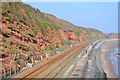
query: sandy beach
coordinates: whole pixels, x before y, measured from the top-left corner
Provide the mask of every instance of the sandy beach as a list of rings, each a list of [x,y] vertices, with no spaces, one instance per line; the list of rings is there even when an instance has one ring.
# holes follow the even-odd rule
[[[118,48],[119,45],[117,44],[120,44],[120,41],[116,40],[109,40],[111,41],[106,41],[102,43],[100,47],[101,49],[101,54],[102,66],[104,71],[107,75],[108,78],[117,78],[117,74],[116,76],[115,72],[113,68],[113,64],[112,66],[111,62],[109,58],[107,58],[107,54],[110,53],[114,52],[116,48]]]

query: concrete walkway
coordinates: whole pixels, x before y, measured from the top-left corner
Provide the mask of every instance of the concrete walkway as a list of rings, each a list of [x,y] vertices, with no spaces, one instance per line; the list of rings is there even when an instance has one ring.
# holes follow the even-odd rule
[[[87,53],[86,55],[85,53],[78,61],[74,68],[73,69],[69,77],[70,78],[83,78],[85,75],[85,70],[87,69],[85,69],[87,65],[88,57]]]

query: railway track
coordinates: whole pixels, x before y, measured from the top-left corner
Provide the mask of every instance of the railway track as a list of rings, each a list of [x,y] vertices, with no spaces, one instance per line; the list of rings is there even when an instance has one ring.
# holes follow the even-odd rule
[[[80,51],[90,43],[91,42],[86,42],[88,43],[78,45],[66,51],[51,58],[45,61],[40,64],[36,65],[36,66],[31,68],[28,70],[13,77],[11,78],[20,78],[20,80],[23,80],[27,78],[31,79],[31,80],[35,78],[43,78],[41,79],[50,78],[56,78],[60,77],[60,74],[61,76],[63,72],[61,71],[64,70],[65,67],[67,67],[67,64],[71,62],[72,62],[72,60],[76,58],[80,53]]]

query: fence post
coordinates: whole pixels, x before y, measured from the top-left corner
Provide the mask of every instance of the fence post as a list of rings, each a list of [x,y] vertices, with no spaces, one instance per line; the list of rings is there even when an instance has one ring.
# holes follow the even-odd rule
[[[13,62],[16,58],[16,54],[15,52],[13,59]]]
[[[6,68],[4,68],[4,78],[6,78]]]
[[[14,72],[16,75],[16,65],[14,66],[15,70]]]
[[[10,67],[10,77],[11,75],[11,65]]]
[[[19,68],[17,63],[17,72],[19,72]]]
[[[17,59],[19,59],[19,52],[17,55]]]
[[[40,57],[41,55],[39,53],[39,57],[38,60],[42,59]]]

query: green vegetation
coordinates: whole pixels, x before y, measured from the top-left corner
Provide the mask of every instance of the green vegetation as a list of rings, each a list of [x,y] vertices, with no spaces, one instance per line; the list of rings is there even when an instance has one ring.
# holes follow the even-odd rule
[[[33,28],[32,29],[35,35],[37,34],[37,30]]]
[[[61,44],[64,45],[63,41],[61,39]]]
[[[59,48],[59,46],[56,46],[56,48]]]
[[[51,25],[48,24],[48,26],[49,26],[51,30],[53,30]]]
[[[79,30],[78,32],[74,32],[78,37],[80,34]]]
[[[16,62],[19,66],[20,65],[19,60],[17,58]]]
[[[30,24],[28,22],[28,27],[30,27]]]
[[[44,43],[45,43],[44,39],[43,42]]]
[[[12,29],[14,28],[10,25],[9,28]]]
[[[34,17],[33,17],[36,22],[39,23],[39,21]]]
[[[14,49],[11,48],[10,50],[15,53],[20,53],[22,52],[18,49],[16,49],[12,48]]]
[[[40,51],[42,51],[42,49],[38,46],[37,46]]]
[[[8,13],[6,14],[9,19],[11,20],[11,17]]]
[[[3,19],[2,19],[4,22],[9,28],[9,30],[5,29],[3,29],[2,33],[5,34],[9,35],[7,36],[2,40],[6,40],[3,43],[4,49],[8,50],[9,52],[5,52],[3,53],[7,54],[10,52],[13,53],[19,53],[24,52],[29,54],[33,54],[36,50],[36,46],[38,50],[39,49],[40,52],[43,52],[48,50],[52,50],[56,48],[59,48],[52,39],[51,37],[55,37],[60,39],[61,44],[64,45],[68,42],[70,42],[72,44],[77,44],[77,43],[74,39],[71,41],[67,41],[63,40],[61,35],[64,35],[59,32],[59,28],[68,35],[68,40],[70,34],[69,34],[68,30],[72,30],[78,36],[80,36],[80,33],[89,35],[89,32],[92,35],[94,31],[96,33],[97,33],[101,32],[94,29],[89,29],[81,27],[76,26],[66,21],[58,19],[58,18],[50,14],[46,14],[42,12],[39,11],[39,9],[32,8],[32,7],[26,4],[23,4],[22,2],[20,3],[3,3],[3,14],[5,17],[3,15]],[[43,50],[38,46],[36,45],[39,45],[35,43],[37,43],[36,36],[38,32],[39,29],[43,35],[38,35],[39,38],[45,38],[43,37],[49,38],[50,44],[49,46],[46,46],[45,51],[43,48]],[[100,37],[96,35],[97,36],[89,36],[84,38],[86,40],[92,40]],[[16,38],[18,39],[11,39],[11,37],[9,38],[10,35],[14,35],[15,34],[11,34],[10,28],[12,30],[13,28],[13,33],[16,32]],[[27,42],[26,40],[23,44],[22,41],[22,39],[19,38],[22,38],[20,37],[29,38],[29,42],[32,42],[29,44],[25,42]],[[13,44],[11,45],[12,42],[18,43],[20,48],[22,49],[16,49],[19,47],[15,44]],[[54,34],[49,34],[48,26],[51,30],[51,32]],[[43,39],[43,43],[46,44],[47,42],[46,43]],[[35,40],[34,44],[31,40],[31,38],[34,42]],[[85,31],[86,33],[83,32]],[[21,41],[19,41],[20,39]],[[12,20],[13,19],[15,20]],[[15,23],[17,24],[14,24]],[[79,38],[78,39],[79,41]],[[33,44],[35,45],[32,45]]]
[[[29,18],[30,20],[31,18],[27,10],[25,10]]]
[[[32,60],[28,59],[28,63],[31,63],[31,61]]]
[[[10,43],[13,41],[11,39],[7,38],[5,43],[3,43],[3,45],[9,48],[11,48]]]
[[[54,27],[56,30],[57,31],[58,31],[58,27],[54,26]]]
[[[47,30],[48,26],[47,27],[46,22],[43,26],[45,29],[47,33],[49,31]]]
[[[79,37],[78,40],[80,41]]]
[[[43,30],[45,29],[41,28],[41,32],[43,35],[44,36],[45,31]]]
[[[40,26],[41,26],[39,21],[34,17],[33,17],[36,23]]]
[[[58,30],[58,26],[57,28],[55,24],[53,27],[53,30],[54,28],[57,32]]]
[[[28,48],[29,50],[30,46],[29,48],[25,43],[21,43],[21,42],[16,40],[14,41],[18,42],[18,44],[22,47]]]
[[[62,46],[63,44],[64,46],[65,41],[63,38],[61,41]]]
[[[53,48],[49,45],[50,50],[53,50]]]

